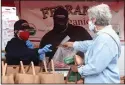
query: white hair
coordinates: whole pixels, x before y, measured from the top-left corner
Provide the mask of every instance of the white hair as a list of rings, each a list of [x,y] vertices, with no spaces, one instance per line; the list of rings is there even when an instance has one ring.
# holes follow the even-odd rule
[[[97,19],[96,20],[95,25],[105,26],[110,24],[112,17],[112,16],[109,6],[106,4],[99,4],[101,5],[94,6],[88,9],[88,15],[90,19],[93,18]]]

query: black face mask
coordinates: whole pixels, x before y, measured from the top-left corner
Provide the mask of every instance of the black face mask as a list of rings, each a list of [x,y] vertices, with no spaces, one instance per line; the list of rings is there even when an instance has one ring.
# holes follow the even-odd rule
[[[67,23],[68,19],[64,18],[54,18],[54,31],[58,33],[63,32],[67,27]]]
[[[54,31],[59,33],[64,31],[65,30],[67,26],[66,25],[54,24]]]

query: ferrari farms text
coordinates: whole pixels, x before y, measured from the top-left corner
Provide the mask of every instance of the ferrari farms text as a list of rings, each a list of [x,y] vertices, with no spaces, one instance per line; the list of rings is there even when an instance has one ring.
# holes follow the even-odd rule
[[[68,11],[69,15],[87,15],[87,11],[89,7],[87,6],[81,6],[77,5],[75,8],[71,5],[64,5],[66,6],[61,6],[63,7]],[[53,17],[53,14],[55,10],[58,6],[54,6],[56,7],[49,7],[41,8],[40,11],[41,11],[43,15],[43,19],[45,19],[49,17]]]

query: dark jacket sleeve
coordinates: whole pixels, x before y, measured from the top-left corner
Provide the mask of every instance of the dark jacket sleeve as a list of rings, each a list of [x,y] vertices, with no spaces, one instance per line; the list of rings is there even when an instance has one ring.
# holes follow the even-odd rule
[[[51,31],[49,32],[43,36],[42,40],[41,38],[40,46],[38,47],[42,48],[46,45],[48,44],[52,44],[53,45],[49,48],[53,51],[52,52],[48,52],[46,53],[46,57],[49,57],[49,61],[52,59],[57,49],[57,47],[60,43],[62,39],[63,38],[58,35],[54,33],[56,32]]]
[[[82,38],[78,40],[84,40],[82,41],[87,40],[92,40],[92,37],[91,36],[86,29],[80,26],[78,26],[75,28],[79,31],[77,31],[79,35],[79,37]],[[80,35],[81,35],[81,36],[80,37]]]
[[[39,54],[38,53],[38,49],[30,49],[24,46],[19,45],[21,46],[15,45],[17,43],[8,42],[8,43],[5,49],[6,53],[6,57],[18,58],[23,59],[29,59],[33,60],[38,59]]]
[[[40,48],[44,47],[46,43],[46,39],[44,39],[45,37],[45,35],[44,35],[40,42],[39,47]]]
[[[80,26],[77,26],[69,25],[68,33],[71,39],[69,40],[73,42],[76,41],[81,41],[88,40],[92,40],[92,37],[91,36],[86,29]]]

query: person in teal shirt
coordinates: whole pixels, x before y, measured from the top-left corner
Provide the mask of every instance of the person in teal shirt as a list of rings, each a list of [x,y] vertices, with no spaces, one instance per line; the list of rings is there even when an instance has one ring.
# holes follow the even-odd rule
[[[72,42],[68,42],[64,44],[63,45],[63,46],[68,47],[73,47],[75,50],[80,51],[85,53],[85,65],[79,64],[80,65],[75,65],[71,66],[71,70],[75,72],[79,72],[82,77],[84,77],[84,83],[120,83],[120,76],[118,66],[118,60],[120,56],[121,52],[120,40],[116,32],[113,29],[111,24],[110,26],[110,20],[111,22],[112,15],[110,11],[109,6],[105,4],[99,4],[101,5],[94,6],[88,9],[89,23],[89,29],[94,32],[95,32],[95,36],[94,36],[93,40],[79,41]]]

